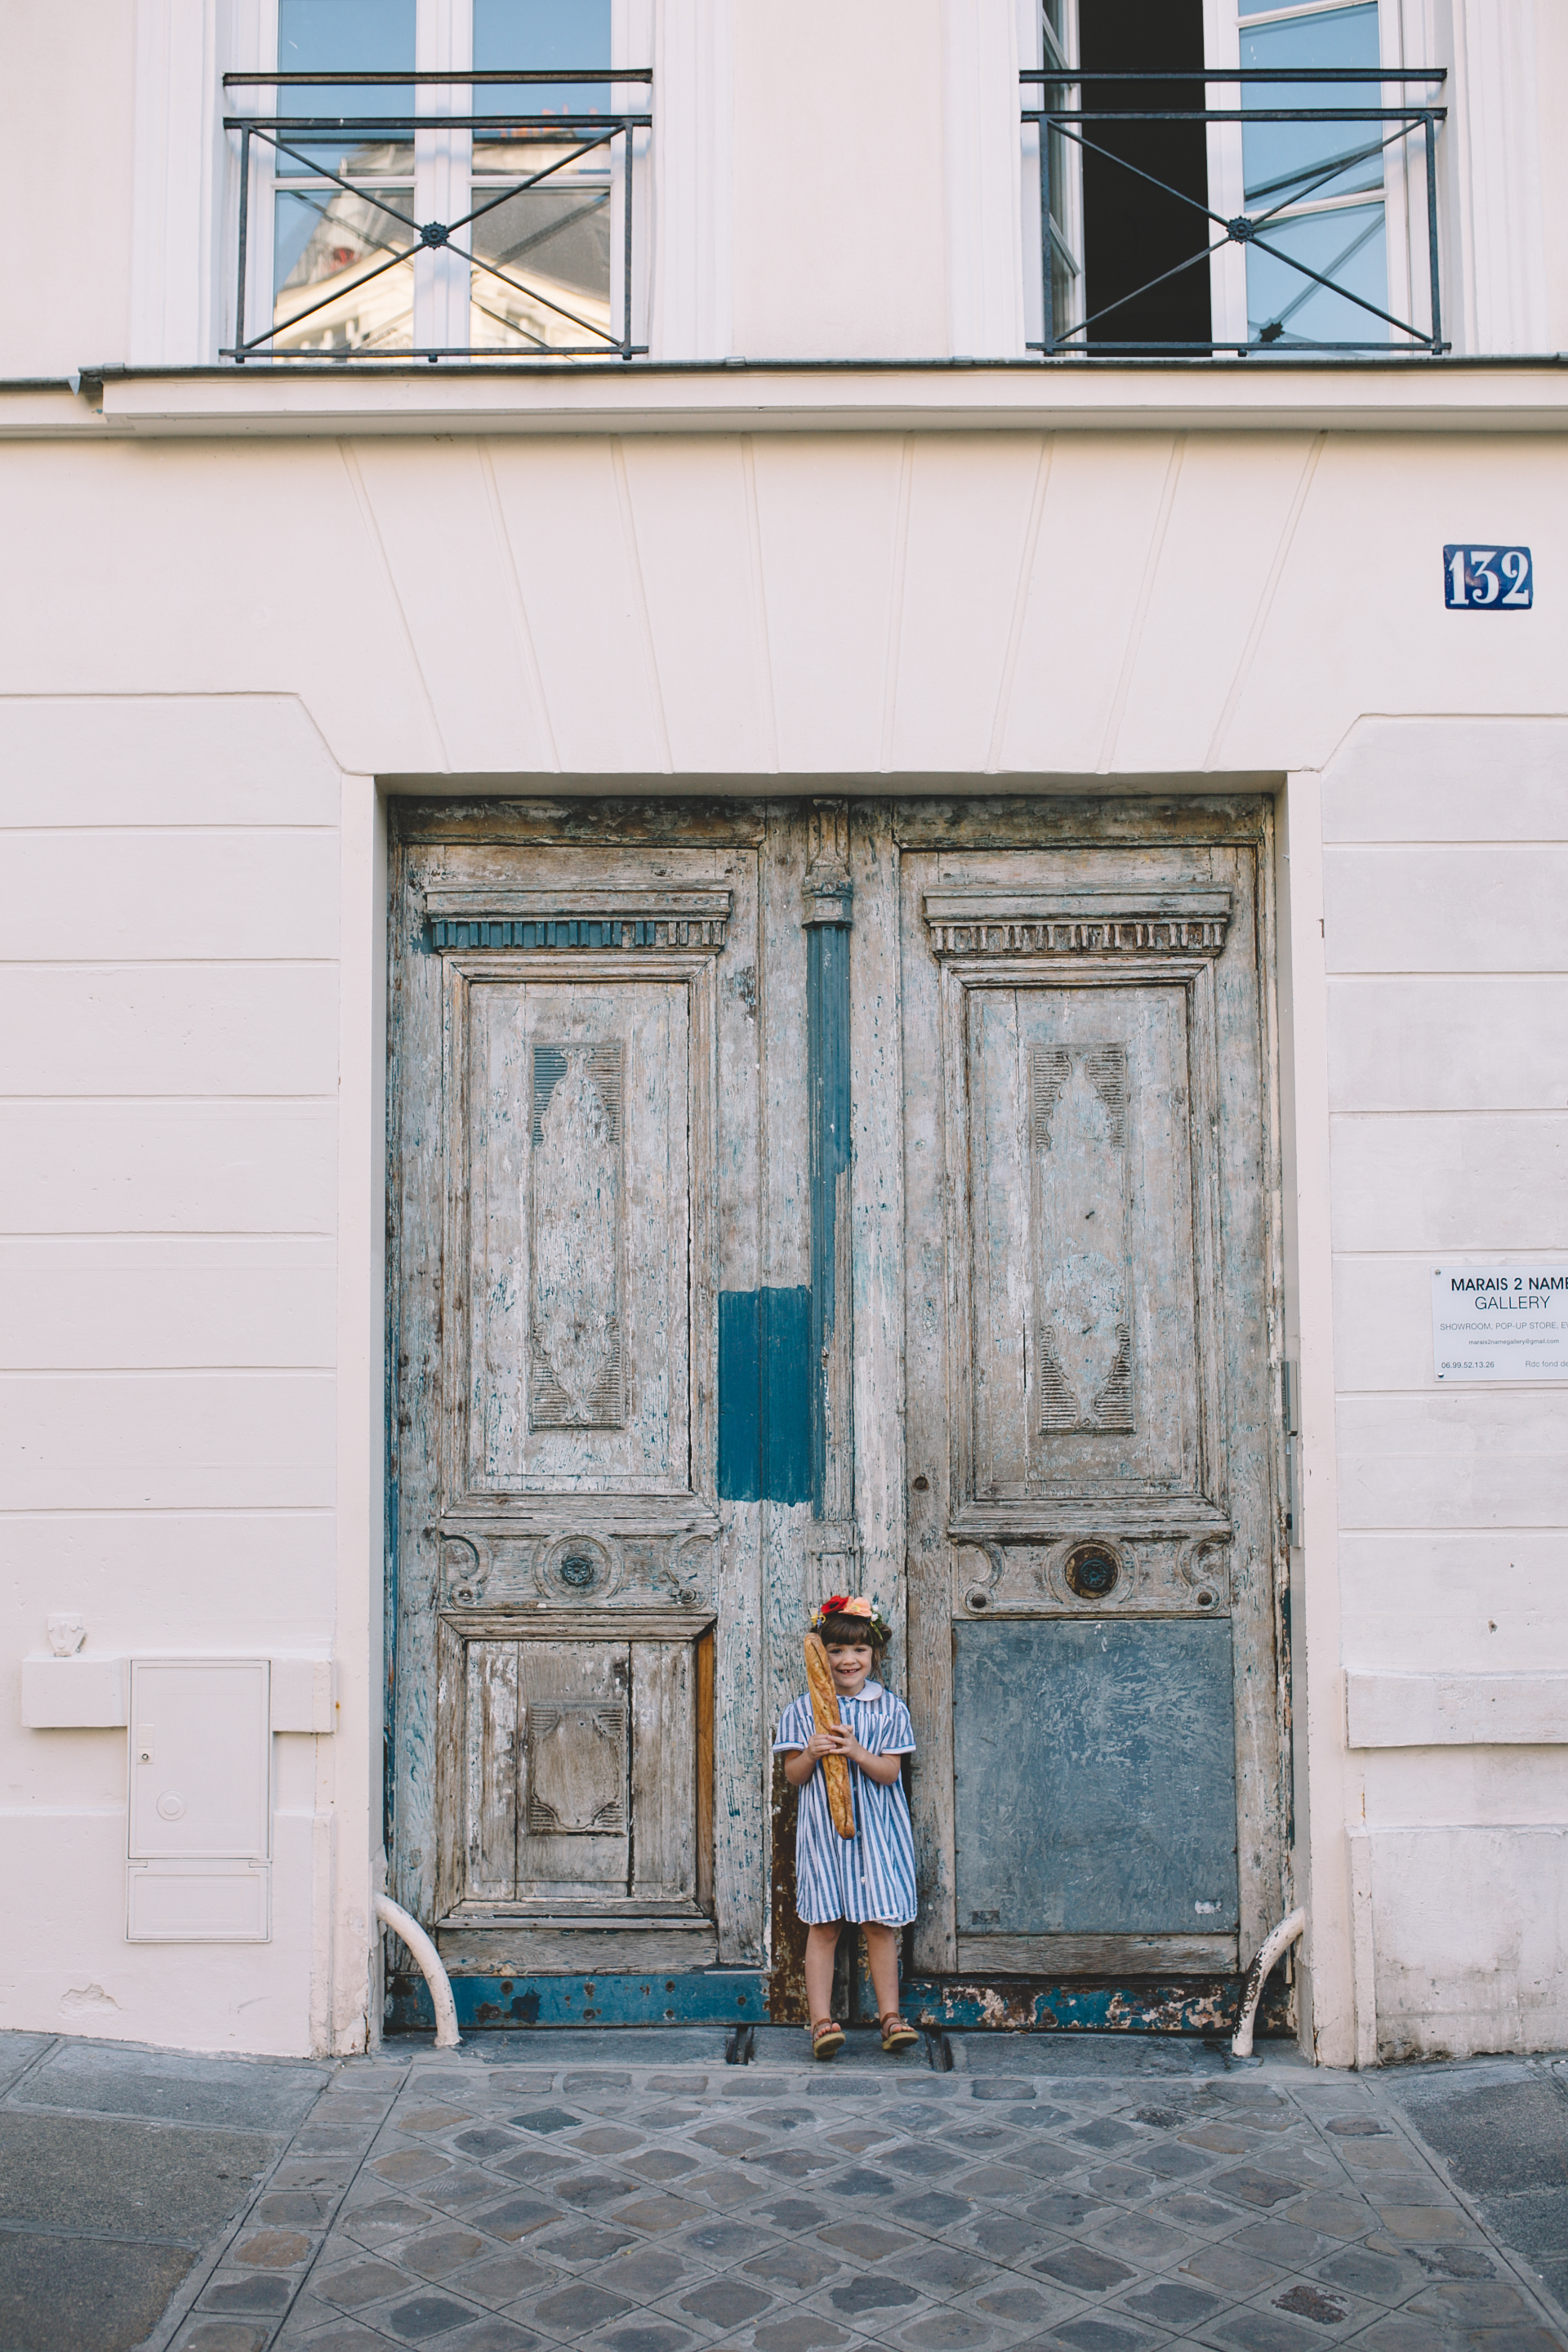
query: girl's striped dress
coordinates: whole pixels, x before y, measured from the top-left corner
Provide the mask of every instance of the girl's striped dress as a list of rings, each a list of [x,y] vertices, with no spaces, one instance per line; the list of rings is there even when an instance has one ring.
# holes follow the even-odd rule
[[[847,1758],[857,1832],[853,1841],[841,1838],[833,1824],[821,1766],[798,1792],[795,1905],[799,1917],[810,1924],[871,1921],[900,1926],[916,1918],[917,1902],[911,1826],[901,1778],[884,1787],[869,1778]],[[909,1711],[901,1700],[869,1678],[856,1699],[838,1695],[842,1725],[872,1754],[913,1754],[915,1744]],[[816,1727],[809,1694],[792,1701],[781,1720],[774,1753],[805,1748]]]

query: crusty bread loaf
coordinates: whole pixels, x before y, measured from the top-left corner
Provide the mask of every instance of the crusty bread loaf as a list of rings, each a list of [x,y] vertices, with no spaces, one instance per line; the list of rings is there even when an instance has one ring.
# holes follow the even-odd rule
[[[841,1722],[837,1690],[826,1649],[817,1633],[808,1633],[805,1638],[805,1668],[815,1722],[818,1729],[838,1728]],[[831,1755],[822,1759],[831,1817],[839,1836],[850,1840],[856,1833],[847,1761],[842,1756]]]

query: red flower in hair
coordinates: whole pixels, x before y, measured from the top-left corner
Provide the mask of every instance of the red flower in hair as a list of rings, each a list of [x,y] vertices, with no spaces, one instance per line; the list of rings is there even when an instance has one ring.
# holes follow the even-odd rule
[[[842,1594],[829,1596],[822,1605],[822,1612],[825,1616],[840,1613],[846,1610],[850,1596]]]

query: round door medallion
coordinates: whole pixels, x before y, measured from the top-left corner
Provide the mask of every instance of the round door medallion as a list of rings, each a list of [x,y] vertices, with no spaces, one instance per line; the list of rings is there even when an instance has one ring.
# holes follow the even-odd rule
[[[186,1811],[186,1801],[182,1794],[172,1790],[162,1793],[156,1801],[156,1809],[160,1816],[166,1822],[174,1822],[182,1818]]]
[[[599,1580],[599,1563],[595,1558],[583,1553],[569,1553],[559,1559],[558,1573],[563,1582],[574,1591],[582,1591],[591,1590]]]
[[[1064,1572],[1068,1587],[1078,1598],[1092,1601],[1104,1600],[1120,1581],[1121,1569],[1117,1557],[1104,1544],[1090,1541],[1079,1545],[1068,1556],[1064,1565]]]

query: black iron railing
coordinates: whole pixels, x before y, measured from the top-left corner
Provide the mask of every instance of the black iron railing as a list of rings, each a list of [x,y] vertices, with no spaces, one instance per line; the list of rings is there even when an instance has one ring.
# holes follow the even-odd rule
[[[540,70],[226,73],[224,86],[309,89],[533,88],[570,94],[573,105],[546,111],[437,113],[409,109],[388,114],[226,114],[225,130],[237,140],[239,163],[234,341],[221,355],[236,362],[632,358],[647,349],[634,341],[633,204],[637,134],[651,129],[651,112],[582,107],[580,92],[608,85],[651,85],[652,69],[618,68]],[[422,289],[442,255],[470,271],[469,320],[487,339],[421,342],[415,332]],[[451,220],[418,220],[413,200],[417,175],[433,142],[450,149],[454,133],[462,146],[468,207]],[[306,231],[290,270],[279,266],[280,218],[300,215]],[[254,284],[258,243],[272,261],[270,300]],[[256,207],[261,198],[271,207],[258,240]],[[402,271],[401,292],[388,301],[387,282]],[[618,256],[611,228],[611,205],[618,208]]]
[[[1394,105],[1247,103],[1250,91],[1280,85],[1441,87],[1445,72],[1331,66],[1181,71],[1026,69],[1022,121],[1039,129],[1042,335],[1028,347],[1049,355],[1160,356],[1261,352],[1443,352],[1435,140],[1447,110],[1424,98]],[[1280,241],[1315,212],[1321,221],[1337,196],[1346,208],[1384,205],[1384,158],[1418,135],[1423,148],[1429,325],[1415,324],[1337,275],[1368,242],[1357,230],[1349,247],[1321,270]],[[1204,240],[1189,254],[1097,307],[1092,275],[1064,238],[1065,178],[1092,160],[1104,172],[1122,172],[1149,189],[1148,204],[1185,209]],[[1250,298],[1245,338],[1118,337],[1114,318],[1189,272],[1201,268],[1232,242],[1290,272],[1300,294],[1254,322]],[[1324,140],[1297,139],[1292,167],[1256,173],[1245,159],[1241,164],[1244,211],[1227,218],[1193,192],[1139,164],[1136,125],[1203,126],[1231,125],[1243,152],[1271,126],[1320,126]],[[1315,293],[1325,292],[1367,322],[1363,337],[1325,338],[1296,331],[1290,319]],[[1127,104],[1128,85],[1171,87],[1178,102],[1186,84],[1239,86],[1243,103],[1235,107]],[[1085,282],[1084,316],[1064,317],[1060,289],[1081,277]],[[1331,142],[1327,134],[1338,125],[1349,138]],[[1049,102],[1073,92],[1074,105]]]

